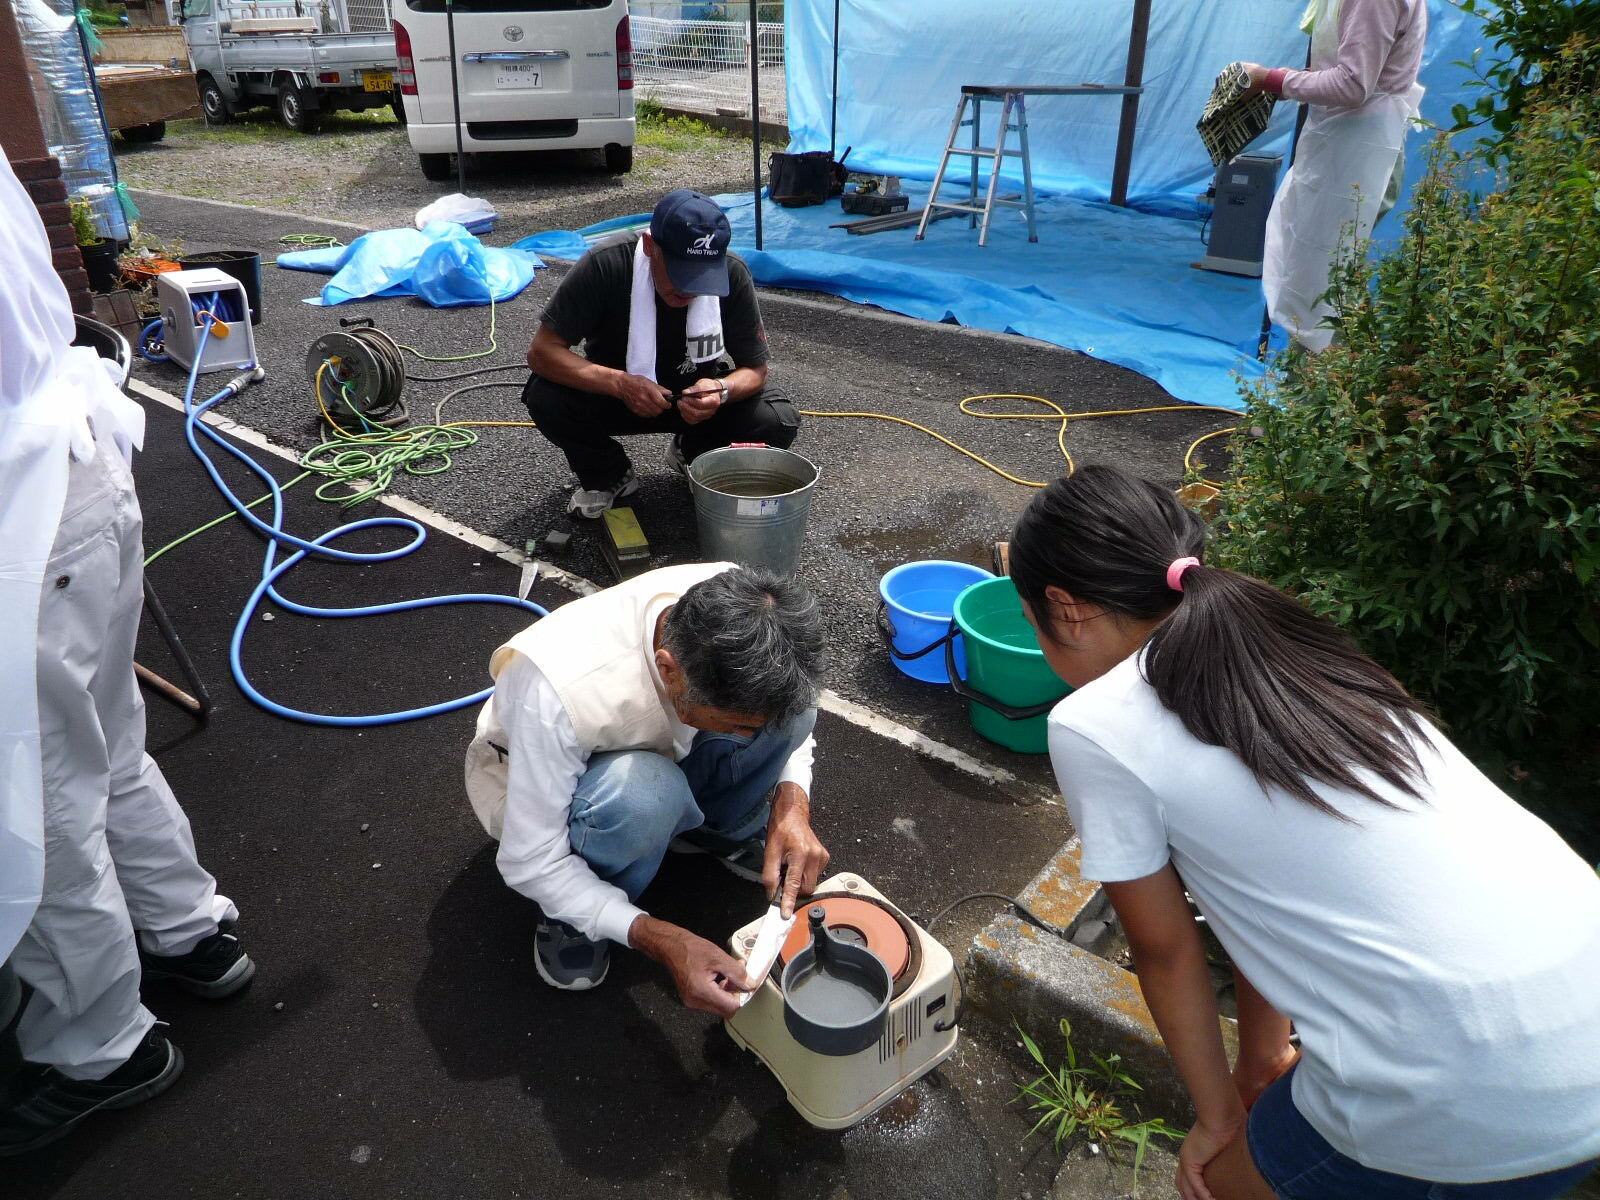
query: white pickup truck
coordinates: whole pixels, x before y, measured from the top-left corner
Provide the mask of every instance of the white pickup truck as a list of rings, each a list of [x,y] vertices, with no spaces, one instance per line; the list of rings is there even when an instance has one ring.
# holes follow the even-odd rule
[[[324,113],[339,110],[359,111],[391,104],[398,118],[405,119],[394,89],[395,47],[385,0],[294,0],[264,4],[247,0],[167,0],[174,20],[183,28],[206,122],[220,125],[239,112],[265,105],[274,106],[286,127],[303,132],[315,132]]]

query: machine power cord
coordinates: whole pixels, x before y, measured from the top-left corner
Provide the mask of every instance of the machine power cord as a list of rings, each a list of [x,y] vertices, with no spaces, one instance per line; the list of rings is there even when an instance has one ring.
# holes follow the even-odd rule
[[[1034,913],[1018,899],[1001,893],[982,891],[963,895],[947,905],[926,922],[924,928],[931,936],[935,927],[959,906],[978,899],[992,899],[1001,901],[1013,908],[1021,917],[1042,930],[1062,938],[1067,938],[1067,931],[1045,921]],[[960,993],[954,1010],[946,1021],[935,1024],[935,1032],[944,1032],[959,1025],[964,1015],[968,992],[965,976],[959,961],[952,954],[952,965]]]
[[[413,709],[367,715],[318,714],[290,708],[265,697],[249,680],[243,664],[243,644],[249,625],[264,596],[289,611],[317,618],[345,618],[393,613],[463,603],[495,604],[515,607],[542,617],[547,611],[540,605],[511,596],[488,593],[466,593],[347,608],[331,608],[301,604],[285,597],[276,589],[280,579],[309,555],[362,564],[392,561],[411,553],[425,541],[428,533],[419,522],[399,517],[370,518],[341,525],[307,541],[283,529],[283,488],[266,468],[202,421],[203,414],[242,391],[264,374],[258,366],[242,373],[204,403],[194,400],[200,366],[214,317],[207,315],[202,322],[198,351],[184,393],[185,439],[214,483],[238,516],[267,539],[261,574],[241,612],[230,640],[229,657],[232,674],[241,691],[257,705],[281,717],[310,724],[340,727],[369,727],[399,723],[452,711],[485,701],[492,693],[492,687],[455,699]],[[201,446],[201,436],[221,448],[267,484],[272,505],[271,522],[258,518],[251,509],[269,497],[247,505],[227,486],[213,460]],[[361,529],[400,528],[413,535],[403,546],[383,551],[354,551],[338,549],[332,543]],[[281,563],[277,560],[280,546],[295,549]]]

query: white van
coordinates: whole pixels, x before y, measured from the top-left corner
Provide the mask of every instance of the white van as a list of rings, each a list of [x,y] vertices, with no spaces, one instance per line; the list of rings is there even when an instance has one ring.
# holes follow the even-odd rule
[[[617,174],[631,170],[636,126],[628,0],[453,0],[463,151],[476,154],[554,149],[603,149],[607,170]],[[431,181],[451,178],[456,142],[445,0],[391,0],[399,85],[411,147],[418,153],[421,170]]]

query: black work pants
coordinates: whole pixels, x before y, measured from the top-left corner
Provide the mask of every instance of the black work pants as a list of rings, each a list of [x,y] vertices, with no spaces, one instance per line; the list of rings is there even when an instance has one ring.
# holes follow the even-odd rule
[[[737,442],[756,442],[787,449],[797,437],[801,417],[792,402],[770,387],[751,397],[727,403],[703,423],[686,423],[675,407],[654,418],[636,416],[620,399],[561,386],[533,374],[524,389],[523,400],[541,433],[563,452],[583,489],[608,489],[618,483],[630,467],[628,454],[614,438],[633,434],[662,433],[678,434],[685,459],[691,461],[701,453]]]

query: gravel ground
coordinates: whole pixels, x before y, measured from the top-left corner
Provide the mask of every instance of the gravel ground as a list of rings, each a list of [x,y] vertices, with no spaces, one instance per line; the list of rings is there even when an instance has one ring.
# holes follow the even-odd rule
[[[385,109],[366,114],[339,113],[327,119],[321,133],[308,136],[287,131],[263,110],[212,129],[199,121],[172,122],[162,143],[139,145],[115,140],[120,177],[131,187],[281,209],[361,223],[374,228],[408,225],[417,210],[456,186],[424,180],[403,128]],[[663,192],[687,185],[711,194],[749,187],[751,167],[750,142],[679,122],[642,121],[633,172],[618,176],[607,174],[599,151],[564,151],[486,156],[468,161],[468,194],[490,200],[502,215],[502,227],[523,232],[573,227],[650,209]]]

